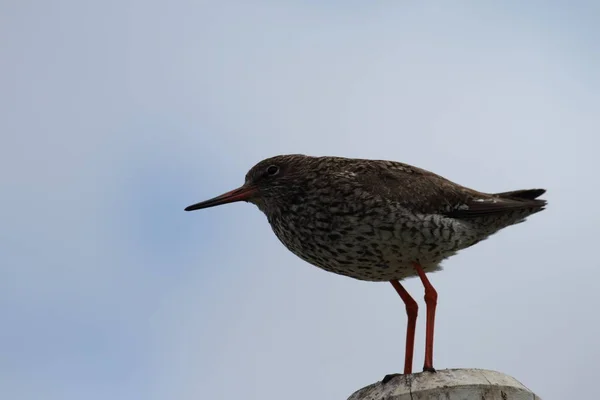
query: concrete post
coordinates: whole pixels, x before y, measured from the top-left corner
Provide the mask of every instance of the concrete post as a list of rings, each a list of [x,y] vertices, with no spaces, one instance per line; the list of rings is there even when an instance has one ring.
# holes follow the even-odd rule
[[[348,400],[479,400],[542,400],[522,384],[512,377],[495,371],[476,369],[450,369],[448,370],[441,370],[435,373],[425,372],[408,375],[388,375],[381,381],[365,387],[352,394]]]

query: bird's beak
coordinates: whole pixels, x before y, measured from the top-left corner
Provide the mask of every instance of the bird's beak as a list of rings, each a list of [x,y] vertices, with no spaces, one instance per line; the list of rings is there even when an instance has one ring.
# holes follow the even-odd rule
[[[228,203],[236,202],[241,201],[248,201],[251,197],[257,193],[256,187],[243,185],[239,188],[208,200],[188,206],[184,211],[190,211],[202,209],[216,206]]]

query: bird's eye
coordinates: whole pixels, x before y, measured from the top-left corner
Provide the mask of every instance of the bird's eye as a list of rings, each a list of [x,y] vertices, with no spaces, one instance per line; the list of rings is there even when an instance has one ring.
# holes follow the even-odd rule
[[[273,176],[278,174],[279,172],[279,167],[274,165],[272,165],[267,168],[267,173],[269,176]]]

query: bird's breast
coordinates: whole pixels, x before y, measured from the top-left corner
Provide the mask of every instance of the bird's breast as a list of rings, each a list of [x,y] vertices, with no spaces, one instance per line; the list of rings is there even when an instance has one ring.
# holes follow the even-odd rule
[[[427,215],[412,213],[393,204],[381,204],[371,207],[354,206],[340,202],[336,202],[327,207],[312,207],[301,204],[269,217],[269,222],[280,241],[292,252],[309,263],[329,271],[366,280],[385,280],[394,275],[398,279],[407,274],[413,275],[412,262],[418,261],[424,264],[437,265],[443,259],[454,253],[463,246],[466,230],[456,225],[454,220],[438,215]]]

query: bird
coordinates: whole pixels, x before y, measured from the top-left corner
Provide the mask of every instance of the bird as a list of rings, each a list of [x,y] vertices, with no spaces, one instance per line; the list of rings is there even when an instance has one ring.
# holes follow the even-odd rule
[[[404,374],[412,374],[415,332],[418,304],[400,282],[407,278],[418,277],[423,284],[426,310],[425,353],[423,371],[435,372],[433,361],[434,327],[438,294],[426,274],[442,270],[441,263],[461,250],[471,247],[506,227],[523,222],[531,215],[544,210],[547,202],[537,198],[546,193],[546,189],[529,189],[495,193],[485,193],[460,185],[432,172],[402,162],[329,156],[311,156],[298,154],[273,156],[260,161],[247,172],[243,186],[218,196],[186,207],[187,212],[242,201],[254,204],[265,214],[274,233],[286,248],[303,260],[326,271],[363,281],[390,283],[405,304],[407,323],[405,343]]]

